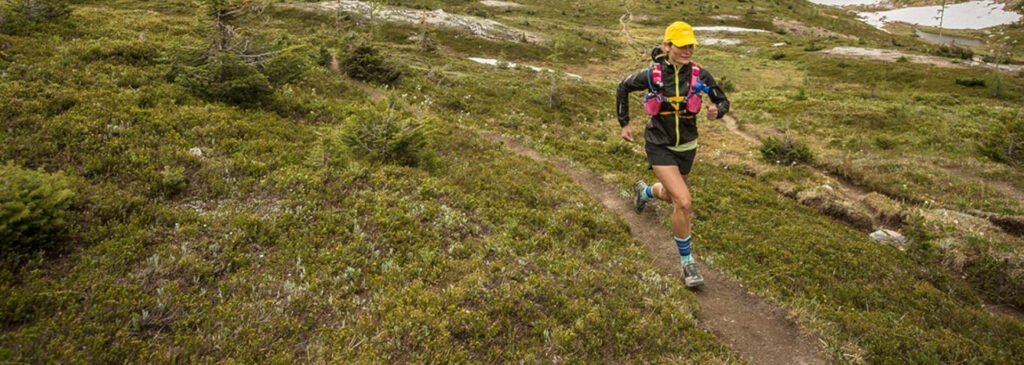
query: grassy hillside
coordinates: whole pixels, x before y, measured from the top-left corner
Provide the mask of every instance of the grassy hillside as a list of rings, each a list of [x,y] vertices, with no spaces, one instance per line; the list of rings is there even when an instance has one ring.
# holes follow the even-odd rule
[[[421,121],[432,128],[435,144],[416,152],[419,168],[366,159],[340,141],[348,129],[380,122],[388,112],[385,104],[374,106],[348,82],[324,67],[308,65],[299,80],[278,85],[267,106],[241,107],[206,101],[166,78],[178,53],[206,46],[205,27],[185,4],[155,12],[123,6],[77,5],[70,19],[51,31],[3,37],[6,55],[1,91],[7,101],[2,157],[22,167],[66,174],[76,194],[71,228],[45,252],[5,257],[2,273],[0,360],[18,362],[275,362],[316,361],[489,362],[557,360],[633,362],[646,361],[724,362],[736,360],[708,334],[694,327],[695,302],[679,283],[654,271],[623,225],[551,168],[511,156],[448,120]],[[271,27],[265,36],[288,36]],[[312,59],[316,54],[309,48],[299,54]],[[298,17],[278,21],[301,23]],[[331,28],[334,38],[345,31]]]
[[[1024,348],[1018,337],[1024,329],[1018,321],[993,317],[979,307],[980,295],[931,261],[921,258],[916,250],[931,250],[926,241],[909,253],[870,242],[865,235],[783,197],[770,188],[736,172],[712,168],[699,162],[693,177],[697,221],[696,242],[703,255],[710,262],[791,308],[805,324],[831,339],[830,348],[838,359],[861,360],[873,363],[906,362],[950,362],[983,357],[996,362],[1014,360]],[[556,109],[545,107],[532,90],[543,89],[545,82],[539,80],[525,88],[515,71],[506,71],[468,94],[475,95],[496,89],[504,91],[502,108],[490,108],[485,104],[473,104],[468,115],[490,115],[494,118],[468,118],[463,121],[529,139],[536,149],[575,160],[625,187],[638,178],[651,179],[638,149],[617,139],[617,134],[608,128],[609,118],[585,112],[588,98],[577,98]],[[611,99],[610,86],[598,87],[569,82],[562,86],[572,95],[606,94],[602,99]]]
[[[614,81],[646,63],[643,54],[669,19],[661,7],[692,12],[695,24],[758,27],[773,33],[726,36],[746,41],[738,47],[700,47],[699,59],[721,80],[731,80],[735,114],[744,128],[762,136],[786,133],[808,142],[817,157],[814,166],[839,172],[861,185],[907,201],[932,201],[939,207],[1022,215],[1021,202],[996,190],[972,187],[974,180],[1020,187],[1021,165],[994,159],[986,148],[1020,110],[1022,76],[828,58],[804,49],[843,44],[917,47],[914,39],[880,33],[839,11],[798,1],[691,4],[591,1],[564,3],[523,1],[524,7],[499,9],[468,1],[387,2],[485,17],[548,36],[544,43],[486,41],[457,30],[369,21],[359,16],[278,6],[230,22],[249,55],[281,51],[251,64],[224,58],[205,58],[218,36],[209,15],[191,2],[77,2],[67,19],[25,25],[0,36],[0,94],[4,99],[0,155],[19,176],[35,169],[74,192],[66,224],[48,245],[5,248],[0,271],[0,360],[14,362],[500,362],[721,363],[738,361],[724,343],[696,327],[697,301],[672,277],[658,272],[623,223],[552,167],[520,158],[478,135],[476,129],[508,133],[546,154],[567,158],[626,190],[638,177],[651,181],[639,145],[621,142],[613,116]],[[1021,306],[1020,242],[976,235],[961,238],[969,255],[963,281],[939,244],[947,235],[914,220],[901,227],[916,240],[907,251],[869,241],[864,233],[780,195],[764,182],[716,160],[705,144],[693,175],[698,256],[791,312],[803,329],[823,338],[833,361],[857,363],[1015,363],[1024,357],[1024,323],[982,310],[983,300]],[[328,69],[332,57],[345,67],[374,57],[356,45],[376,50],[401,79],[373,87],[390,99],[377,103],[351,80]],[[489,57],[584,73],[586,80],[472,63],[466,57]],[[775,16],[857,37],[819,40],[779,29]],[[702,122],[705,141],[726,140],[724,127]],[[955,78],[986,79],[986,88],[962,88]],[[620,16],[632,12],[631,40],[621,33]],[[803,167],[777,167],[779,177]],[[420,112],[418,118],[387,100]]]

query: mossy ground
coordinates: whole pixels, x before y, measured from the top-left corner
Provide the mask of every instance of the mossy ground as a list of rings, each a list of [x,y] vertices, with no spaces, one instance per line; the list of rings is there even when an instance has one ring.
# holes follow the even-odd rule
[[[310,361],[383,362],[542,362],[566,359],[582,362],[732,362],[737,360],[710,335],[695,327],[696,301],[677,281],[656,272],[624,225],[550,167],[512,156],[451,121],[430,121],[437,133],[431,152],[445,157],[419,169],[372,162],[347,152],[338,139],[344,122],[372,102],[338,75],[322,67],[307,68],[301,81],[279,86],[268,105],[240,107],[203,101],[166,77],[179,50],[205,47],[204,28],[184,2],[137,9],[134,3],[77,5],[70,21],[56,32],[6,37],[2,92],[6,127],[0,154],[21,166],[68,173],[79,196],[73,230],[58,248],[29,260],[5,261],[0,279],[3,333],[0,337],[0,360],[18,362],[301,362]],[[332,21],[282,11],[255,38],[342,48],[329,40],[343,36],[350,23],[334,29]],[[324,28],[302,40],[288,35],[277,24],[299,27],[320,21]]]
[[[407,38],[424,31],[413,25],[366,25],[362,19],[278,7],[244,24],[245,35],[270,49],[300,45],[313,62],[322,46],[341,56],[354,39],[367,40],[411,72],[388,94],[434,115],[436,162],[417,168],[368,162],[337,143],[342,123],[372,102],[352,84],[323,67],[308,67],[301,80],[280,86],[267,104],[245,108],[204,101],[166,78],[177,56],[209,47],[209,28],[190,2],[121,2],[76,4],[69,20],[25,35],[0,35],[0,94],[5,125],[0,156],[21,166],[65,173],[79,196],[74,231],[59,248],[18,263],[5,262],[0,271],[0,360],[21,362],[287,362],[329,360],[359,362],[667,362],[708,363],[736,361],[725,346],[694,326],[695,301],[679,282],[656,272],[624,225],[552,167],[514,156],[471,132],[474,127],[521,137],[542,153],[565,157],[626,188],[638,178],[651,179],[639,146],[620,141],[613,117],[614,84],[609,82],[644,64],[644,46],[629,43],[619,32],[618,19],[627,9],[603,0],[571,3],[524,2],[528,7],[497,10],[466,2],[421,1],[413,5],[490,17],[526,29],[550,32],[563,46],[488,42],[451,30],[428,30],[440,48],[426,53]],[[802,325],[824,337],[836,361],[883,363],[1013,363],[1024,357],[1024,324],[982,311],[980,285],[969,286],[939,265],[944,256],[927,234],[908,253],[872,243],[862,233],[783,197],[756,179],[708,163],[700,153],[694,175],[697,251],[707,262],[790,309]],[[990,162],[957,135],[978,136],[1020,107],[1020,76],[1007,76],[1004,93],[956,87],[953,76],[920,67],[831,59],[805,53],[806,39],[792,34],[741,35],[747,44],[736,48],[701,47],[701,60],[719,78],[732,79],[735,116],[752,131],[784,130],[812,141],[820,157],[879,191],[932,199],[945,206],[1020,213],[1020,203],[983,189],[969,191],[961,176],[932,169],[933,165],[989,171],[983,178],[1012,183],[1021,169]],[[835,10],[795,1],[775,3],[720,2],[684,8],[702,16],[736,14],[742,20],[694,22],[699,25],[727,24],[772,29],[772,14],[785,14],[804,23],[854,35],[869,47],[891,43],[891,39]],[[569,68],[635,56],[635,63],[583,81],[520,70],[501,70],[465,60],[472,55]],[[647,44],[669,18],[654,10],[663,4],[635,3],[627,10],[653,16],[632,24],[637,43]],[[1015,243],[971,241],[980,251],[1013,252]],[[900,179],[869,179],[872,169],[895,171]],[[974,272],[1005,277],[1008,270],[991,264]],[[979,78],[997,77],[981,71],[965,71]],[[782,39],[791,45],[768,49]],[[805,98],[790,98],[803,87]]]

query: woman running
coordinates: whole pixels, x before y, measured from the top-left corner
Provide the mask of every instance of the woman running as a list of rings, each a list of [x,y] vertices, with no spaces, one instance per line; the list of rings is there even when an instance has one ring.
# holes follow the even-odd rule
[[[638,213],[642,212],[647,202],[655,198],[671,203],[673,207],[672,228],[675,243],[681,257],[682,272],[686,286],[691,288],[703,285],[703,278],[698,272],[692,253],[691,221],[692,217],[692,200],[687,181],[696,153],[698,137],[696,119],[701,107],[701,92],[708,94],[712,103],[706,106],[708,120],[719,119],[729,111],[729,101],[710,73],[692,60],[697,43],[692,27],[684,22],[675,22],[666,29],[663,43],[652,51],[653,66],[632,74],[618,85],[616,100],[618,121],[621,127],[621,137],[627,141],[633,142],[632,128],[629,124],[628,96],[631,92],[645,90],[649,91],[646,108],[651,117],[644,132],[647,159],[659,182],[649,186],[641,180],[635,186],[635,208]]]

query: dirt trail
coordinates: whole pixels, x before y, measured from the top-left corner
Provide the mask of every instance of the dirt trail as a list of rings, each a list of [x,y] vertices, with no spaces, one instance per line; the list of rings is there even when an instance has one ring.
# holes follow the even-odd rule
[[[795,324],[787,319],[785,310],[770,304],[750,293],[737,283],[730,280],[724,275],[707,267],[702,262],[698,264],[707,284],[696,293],[702,310],[698,317],[699,325],[717,336],[744,359],[753,364],[827,364],[817,345],[817,340],[800,334]],[[621,197],[614,186],[605,182],[596,174],[573,167],[567,161],[548,158],[518,142],[493,132],[474,129],[481,136],[503,144],[511,151],[539,162],[552,164],[568,175],[589,194],[627,222],[634,236],[642,242],[658,268],[663,274],[680,275],[679,260],[670,230],[663,227],[652,216],[638,215],[632,209],[631,202]],[[358,88],[379,102],[386,97],[381,91],[366,84],[355,82]],[[415,115],[421,115],[423,111],[403,106]]]
[[[699,263],[706,282],[704,287],[696,292],[702,311],[698,318],[700,326],[715,334],[743,358],[753,364],[822,364],[826,362],[814,339],[800,334],[795,324],[787,319],[785,310],[774,306],[751,294],[737,283],[730,280],[724,275]],[[572,167],[570,163],[563,160],[548,158],[516,141],[492,132],[476,130],[480,135],[505,145],[509,150],[542,163],[550,163],[568,175],[589,194],[623,219],[629,226],[635,237],[643,243],[661,273],[679,276],[679,259],[670,230],[660,225],[655,218],[647,215],[639,215],[634,212],[630,201],[621,197],[617,188],[601,179],[597,174]]]

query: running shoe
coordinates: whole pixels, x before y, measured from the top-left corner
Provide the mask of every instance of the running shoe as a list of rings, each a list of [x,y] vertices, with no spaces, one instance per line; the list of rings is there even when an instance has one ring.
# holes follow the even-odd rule
[[[638,180],[634,187],[634,204],[635,212],[639,214],[643,212],[644,208],[648,201],[643,199],[643,192],[648,186],[644,181]]]
[[[685,285],[689,288],[701,287],[704,283],[704,278],[698,273],[696,263],[695,261],[691,261],[683,264],[683,274]]]

